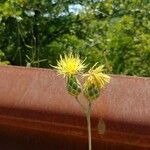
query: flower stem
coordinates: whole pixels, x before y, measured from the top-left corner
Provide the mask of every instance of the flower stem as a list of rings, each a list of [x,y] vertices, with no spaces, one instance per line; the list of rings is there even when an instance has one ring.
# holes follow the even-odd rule
[[[92,150],[92,146],[91,135],[91,102],[89,102],[88,109],[86,116],[87,120],[88,134],[88,150]]]
[[[86,107],[82,104],[78,98],[79,97],[75,97],[77,102],[78,102],[81,107],[86,115],[87,112]]]
[[[87,121],[88,135],[88,150],[92,150],[92,146],[91,133],[91,114],[92,104],[89,100],[87,108],[84,106],[78,98],[79,97],[75,97],[77,101],[81,107],[84,112],[86,116]]]

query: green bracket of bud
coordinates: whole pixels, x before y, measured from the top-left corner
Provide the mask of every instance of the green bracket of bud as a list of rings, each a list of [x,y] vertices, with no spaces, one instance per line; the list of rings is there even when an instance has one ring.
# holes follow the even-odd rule
[[[78,80],[75,76],[71,75],[73,76],[69,76],[68,78],[67,85],[67,89],[70,94],[74,96],[78,96],[81,92],[81,86]]]
[[[92,84],[87,87],[83,89],[85,90],[83,91],[86,98],[91,101],[92,100],[94,100],[99,97],[100,93],[100,91],[98,87],[96,85]]]

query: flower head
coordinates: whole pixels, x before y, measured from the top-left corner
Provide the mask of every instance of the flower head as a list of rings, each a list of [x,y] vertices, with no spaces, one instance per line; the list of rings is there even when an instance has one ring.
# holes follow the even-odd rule
[[[92,100],[94,100],[99,96],[100,92],[100,88],[104,87],[106,83],[109,83],[110,79],[111,78],[107,75],[103,73],[102,74],[103,68],[105,66],[100,66],[96,68],[95,68],[97,64],[95,64],[88,72],[87,74],[84,74],[84,77],[88,77],[87,78],[83,86],[83,91],[86,98],[91,101]]]
[[[85,68],[84,61],[81,61],[79,57],[79,55],[75,55],[75,56],[71,53],[68,54],[70,55],[66,55],[65,53],[64,58],[61,56],[60,55],[60,59],[61,60],[57,61],[57,66],[55,68],[57,69],[58,73],[64,75],[64,76],[68,76],[75,75],[81,71]]]
[[[98,64],[95,64],[88,72],[88,73],[83,76],[87,77],[87,79],[84,86],[87,86],[92,84],[99,88],[103,88],[106,84],[110,82],[110,77],[107,75],[103,73],[101,72],[103,72],[103,68],[104,66],[102,65],[98,67],[95,66]]]

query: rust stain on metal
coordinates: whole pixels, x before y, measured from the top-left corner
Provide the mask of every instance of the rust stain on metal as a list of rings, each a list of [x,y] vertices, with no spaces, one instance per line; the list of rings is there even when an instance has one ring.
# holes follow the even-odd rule
[[[13,129],[17,128],[25,134],[32,136],[32,131],[35,131],[41,135],[47,134],[48,135],[59,135],[59,137],[72,139],[77,138],[86,139],[87,136],[85,115],[81,112],[80,107],[73,97],[68,95],[65,88],[65,82],[62,77],[57,75],[54,71],[46,69],[41,69],[6,66],[0,66],[0,131],[5,130],[9,128],[8,133],[18,134],[16,130],[14,133]],[[106,88],[102,90],[100,98],[94,102],[92,117],[92,136],[97,146],[103,144],[108,143],[113,146],[119,145],[119,149],[123,146],[136,149],[145,148],[145,150],[150,148],[150,78],[111,75],[111,83]],[[98,123],[102,117],[107,127],[106,131],[104,135],[100,135],[98,131]],[[83,140],[84,145],[86,145],[86,140]]]

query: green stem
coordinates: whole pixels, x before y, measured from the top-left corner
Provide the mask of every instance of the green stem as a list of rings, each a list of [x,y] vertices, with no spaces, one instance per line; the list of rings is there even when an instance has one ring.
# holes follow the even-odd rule
[[[89,102],[88,109],[86,116],[87,120],[88,134],[88,150],[92,150],[92,146],[91,133],[91,102]]]
[[[88,150],[92,150],[92,146],[91,133],[91,114],[92,104],[89,100],[87,108],[84,106],[78,98],[79,97],[75,97],[77,101],[83,110],[86,116],[87,121],[88,135]]]
[[[78,102],[81,107],[86,115],[87,111],[86,107],[82,104],[78,98],[79,97],[75,97],[77,102]]]

